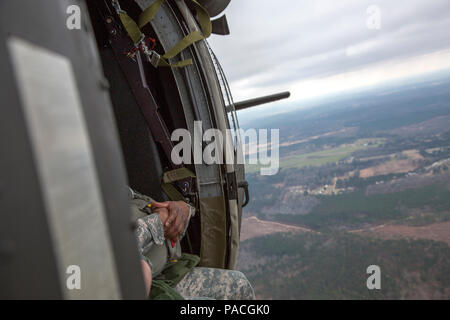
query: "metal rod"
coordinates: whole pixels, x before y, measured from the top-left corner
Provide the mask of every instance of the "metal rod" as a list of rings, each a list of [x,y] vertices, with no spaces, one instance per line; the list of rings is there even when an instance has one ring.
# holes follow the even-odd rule
[[[235,109],[236,111],[263,104],[287,98],[290,96],[290,92],[286,91],[287,92],[283,92],[275,94],[265,96],[251,99],[234,103]]]

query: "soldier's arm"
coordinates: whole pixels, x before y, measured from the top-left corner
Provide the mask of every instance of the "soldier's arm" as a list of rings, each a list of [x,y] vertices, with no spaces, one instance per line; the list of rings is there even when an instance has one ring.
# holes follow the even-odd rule
[[[168,214],[168,210],[164,208],[155,210],[155,213],[145,216],[141,218],[137,219],[136,224],[136,231],[135,231],[139,249],[142,259],[146,261],[151,268],[151,263],[145,256],[148,251],[153,244],[161,245],[165,242],[163,222],[164,224],[167,220]]]
[[[167,209],[162,210],[158,210],[151,214],[138,219],[137,220],[136,234],[138,242],[139,248],[143,249],[153,242],[159,245],[163,244],[165,239],[164,234],[164,228],[163,224],[166,222],[168,215]]]

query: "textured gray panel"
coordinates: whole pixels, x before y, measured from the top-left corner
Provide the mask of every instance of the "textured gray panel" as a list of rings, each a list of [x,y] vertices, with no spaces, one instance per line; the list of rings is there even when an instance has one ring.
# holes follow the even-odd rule
[[[105,215],[84,118],[70,60],[63,56],[18,38],[9,38],[8,43],[19,88],[34,152],[43,195],[57,258],[63,294],[66,298],[99,299],[109,299],[120,298],[119,288]],[[66,269],[71,265],[78,265],[81,270],[81,288],[70,290],[66,287]]]

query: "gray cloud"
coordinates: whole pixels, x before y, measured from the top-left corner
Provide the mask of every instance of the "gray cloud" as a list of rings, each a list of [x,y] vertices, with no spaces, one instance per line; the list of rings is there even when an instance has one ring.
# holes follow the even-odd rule
[[[450,0],[368,1],[343,1],[321,0],[297,1],[279,0],[275,1],[263,0],[233,0],[226,12],[232,35],[226,37],[214,36],[209,41],[218,56],[232,85],[239,81],[248,79],[253,87],[262,88],[275,84],[333,75],[358,69],[370,64],[392,59],[401,59],[450,48]],[[369,5],[377,5],[381,11],[381,30],[369,30],[366,26],[367,15],[366,10]]]

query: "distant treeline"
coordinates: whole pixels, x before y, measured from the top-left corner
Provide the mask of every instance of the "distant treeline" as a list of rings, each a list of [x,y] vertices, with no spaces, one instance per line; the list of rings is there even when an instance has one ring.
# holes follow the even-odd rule
[[[410,189],[398,192],[382,194],[376,194],[367,196],[361,191],[345,194],[325,196],[317,196],[320,202],[310,213],[305,215],[287,214],[274,215],[274,219],[281,222],[304,225],[318,230],[332,228],[351,228],[363,226],[369,224],[398,220],[409,216],[408,209],[415,208],[422,208],[426,207],[430,210],[438,212],[450,210],[450,191],[448,183],[437,183],[439,184],[430,185],[415,189]]]
[[[422,240],[380,240],[344,233],[325,233],[319,234],[307,233],[305,234],[276,234],[248,240],[242,244],[243,255],[239,267],[247,276],[255,288],[255,292],[259,298],[268,299],[438,299],[450,299],[450,247],[445,243]],[[381,270],[381,290],[369,290],[365,284],[369,275],[365,272],[369,265],[378,265]],[[245,252],[252,252],[252,263],[245,262]]]

